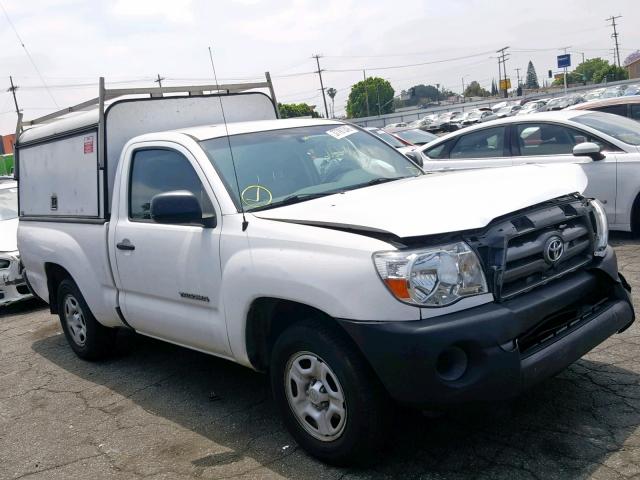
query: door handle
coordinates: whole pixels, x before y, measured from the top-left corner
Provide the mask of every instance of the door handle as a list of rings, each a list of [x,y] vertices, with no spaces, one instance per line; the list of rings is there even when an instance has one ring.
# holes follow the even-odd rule
[[[135,250],[135,246],[127,239],[124,239],[124,240],[116,245],[118,249],[127,251],[131,251]]]

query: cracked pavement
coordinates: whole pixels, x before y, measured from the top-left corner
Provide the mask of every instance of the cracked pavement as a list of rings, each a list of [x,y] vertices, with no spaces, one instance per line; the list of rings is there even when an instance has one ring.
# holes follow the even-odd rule
[[[400,411],[389,450],[375,467],[364,470],[332,468],[315,461],[298,448],[282,426],[269,395],[267,377],[217,358],[124,332],[119,336],[118,351],[113,359],[92,365],[77,358],[66,344],[57,320],[42,304],[31,302],[0,310],[0,479],[77,479],[288,478],[353,479],[409,478],[440,479],[545,479],[590,478],[597,479],[640,478],[640,327],[638,323],[622,334],[613,337],[558,376],[542,383],[515,402],[462,408],[439,416]],[[620,233],[613,238],[621,270],[634,288],[634,306],[640,307],[640,243]]]

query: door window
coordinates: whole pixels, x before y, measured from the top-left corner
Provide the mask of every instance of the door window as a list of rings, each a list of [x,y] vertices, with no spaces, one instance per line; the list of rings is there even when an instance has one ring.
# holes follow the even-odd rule
[[[450,152],[449,159],[479,158],[504,157],[504,149],[505,127],[495,127],[476,131],[460,137]]]
[[[640,120],[640,104],[633,104],[631,105],[630,106],[630,118],[634,119],[635,120]]]
[[[622,116],[627,116],[627,106],[626,104],[623,104],[619,105],[611,105],[597,108],[593,109],[602,112],[609,113]]]
[[[557,155],[572,154],[574,146],[579,143],[594,140],[584,133],[561,125],[540,123],[540,124],[527,123],[518,125],[516,133],[519,146],[520,154],[525,156],[548,155]]]
[[[193,167],[185,156],[173,150],[165,149],[144,149],[135,152],[132,161],[130,181],[129,204],[129,216],[132,221],[152,222],[150,208],[152,199],[156,194],[179,190],[186,190],[192,192],[200,202],[204,218],[215,216],[212,204],[202,185]]]

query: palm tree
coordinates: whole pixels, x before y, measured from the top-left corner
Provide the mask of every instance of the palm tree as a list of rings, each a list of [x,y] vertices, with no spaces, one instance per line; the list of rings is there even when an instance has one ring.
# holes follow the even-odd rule
[[[331,87],[327,89],[327,93],[331,99],[332,105],[331,112],[331,116],[333,119],[334,115],[334,100],[336,93],[337,95],[337,91],[336,89]]]

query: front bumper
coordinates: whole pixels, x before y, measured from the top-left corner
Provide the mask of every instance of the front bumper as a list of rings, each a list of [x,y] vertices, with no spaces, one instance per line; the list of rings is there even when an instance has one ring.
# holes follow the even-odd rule
[[[605,256],[586,269],[571,274],[505,302],[487,304],[462,311],[429,319],[407,322],[364,322],[340,320],[341,324],[359,347],[391,396],[400,403],[422,407],[434,407],[460,403],[499,400],[513,397],[535,384],[561,371],[612,335],[625,329],[634,321],[634,311],[623,279],[617,272],[617,264],[614,251],[609,247]]]
[[[0,252],[0,266],[4,267],[0,269],[0,306],[4,306],[12,303],[30,298],[32,296],[26,283],[23,273],[23,269],[20,262],[20,258],[17,252]],[[4,265],[8,262],[8,266]]]

